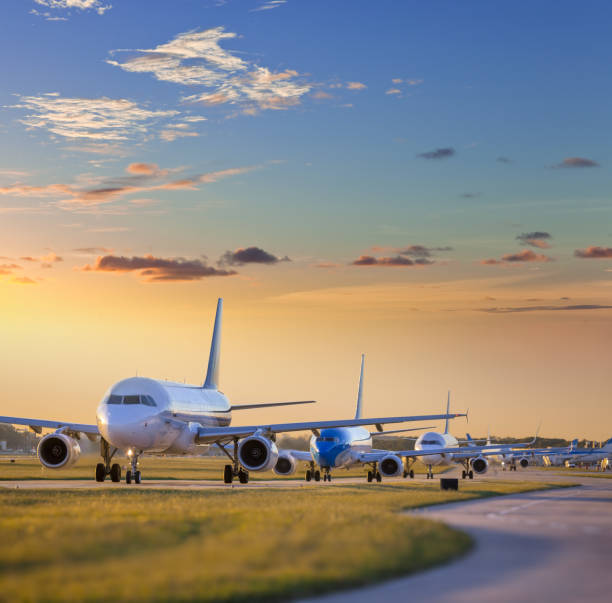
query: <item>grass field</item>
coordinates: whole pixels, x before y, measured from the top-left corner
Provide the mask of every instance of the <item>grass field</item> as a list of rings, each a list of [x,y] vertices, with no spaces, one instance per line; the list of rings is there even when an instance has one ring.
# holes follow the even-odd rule
[[[400,482],[377,485],[345,485],[329,488],[322,487],[193,491],[120,489],[104,490],[0,490],[0,601],[276,601],[363,584],[424,569],[465,552],[471,545],[469,537],[440,523],[399,513],[406,508],[549,487],[539,483],[470,482],[459,492],[442,492],[435,483]]]
[[[143,456],[140,463],[143,479],[210,480],[223,481],[223,467],[229,461],[221,457],[177,457]],[[101,459],[96,455],[81,456],[75,465],[67,469],[48,469],[42,466],[36,456],[22,457],[0,456],[0,480],[19,480],[52,479],[64,480],[79,479],[94,479],[95,466]],[[299,462],[297,472],[289,478],[277,476],[273,471],[250,473],[250,480],[291,479],[304,480],[305,464]],[[360,467],[348,470],[337,470],[332,474],[338,477],[365,476],[368,469]],[[122,476],[128,467],[126,457],[117,457],[116,461],[123,466]],[[414,470],[418,473],[425,473],[425,467],[420,463],[415,463]],[[440,473],[448,470],[448,467],[434,468],[434,472]],[[14,463],[9,461],[15,459]]]

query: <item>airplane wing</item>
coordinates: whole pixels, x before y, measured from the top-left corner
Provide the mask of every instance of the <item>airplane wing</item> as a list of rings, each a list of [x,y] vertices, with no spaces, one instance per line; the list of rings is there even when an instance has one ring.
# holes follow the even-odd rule
[[[289,453],[292,457],[298,461],[302,461],[309,462],[313,460],[312,454],[308,451],[304,451],[288,449],[279,449],[279,452],[284,452]]]
[[[203,427],[199,429],[195,440],[195,444],[204,444],[217,441],[247,437],[256,433],[260,433],[265,436],[286,432],[311,430],[316,431],[322,429],[373,425],[380,426],[387,424],[418,421],[433,421],[445,419],[450,419],[467,415],[459,413],[448,414],[388,417],[365,419],[354,419],[289,423],[247,426],[239,427],[223,427],[213,428]]]
[[[291,405],[312,404],[317,402],[313,400],[309,400],[307,401],[297,401],[283,402],[265,403],[243,404],[232,404],[230,408],[231,411],[252,409],[268,407],[285,406]]]
[[[19,425],[24,425],[28,426],[37,433],[41,433],[42,428],[49,428],[53,429],[66,428],[70,431],[78,433],[82,433],[92,435],[100,435],[97,425],[82,424],[51,420],[45,420],[17,417],[0,416],[0,423]]]

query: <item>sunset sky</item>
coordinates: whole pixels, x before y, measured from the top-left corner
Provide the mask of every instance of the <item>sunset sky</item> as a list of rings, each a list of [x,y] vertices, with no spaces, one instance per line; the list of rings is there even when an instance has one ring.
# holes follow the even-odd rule
[[[603,439],[612,436],[612,205],[610,195],[611,5],[607,2],[540,1],[536,3],[274,0],[3,0],[0,75],[0,311],[3,396],[0,414],[94,422],[97,403],[110,383],[135,374],[198,383],[204,377],[216,298],[225,298],[221,386],[232,401],[243,403],[315,398],[318,406],[243,412],[234,423],[351,417],[353,413],[361,352],[366,354],[365,413],[371,416],[441,412],[449,388],[456,411],[470,409],[470,422],[456,421],[452,431],[525,436],[542,421],[541,435]]]

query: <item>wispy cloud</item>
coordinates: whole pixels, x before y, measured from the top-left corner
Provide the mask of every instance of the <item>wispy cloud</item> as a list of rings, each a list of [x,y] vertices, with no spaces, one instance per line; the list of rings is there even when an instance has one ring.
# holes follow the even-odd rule
[[[16,184],[8,186],[0,186],[0,195],[18,197],[51,198],[57,199],[56,207],[75,210],[116,202],[130,195],[163,190],[198,190],[201,185],[214,183],[224,179],[244,174],[261,168],[262,166],[246,166],[208,172],[182,178],[177,178],[173,171],[159,168],[156,164],[132,163],[125,169],[130,175],[104,181],[95,181],[89,186],[80,182],[70,184],[58,183],[43,185]]]
[[[267,0],[257,7],[251,10],[250,12],[255,12],[271,10],[279,7],[287,3],[287,0]]]
[[[286,256],[282,257],[278,257],[258,247],[253,246],[245,248],[240,248],[234,251],[229,251],[225,252],[218,261],[218,265],[223,266],[229,266],[249,264],[264,264],[269,265],[276,264],[280,262],[291,262],[290,258]]]
[[[612,305],[584,304],[579,305],[551,306],[552,305],[530,306],[506,307],[500,307],[480,308],[478,311],[495,314],[518,313],[531,312],[554,311],[569,311],[592,310],[612,309]]]
[[[11,107],[30,112],[19,121],[30,129],[44,129],[54,135],[73,140],[124,141],[136,134],[142,135],[146,134],[151,124],[162,118],[172,117],[178,114],[176,110],[155,111],[144,108],[131,101],[124,99],[113,99],[104,97],[92,99],[84,98],[65,98],[56,93],[49,93],[39,96],[21,96],[19,103]]]
[[[561,162],[552,166],[554,168],[586,168],[599,167],[599,164],[595,161],[590,159],[579,157],[570,157],[566,158]]]
[[[537,254],[533,251],[529,249],[525,249],[516,253],[509,253],[502,256],[500,260],[491,258],[483,260],[480,263],[484,265],[496,265],[508,263],[543,262],[551,262],[555,260],[548,256],[541,254]]]
[[[612,248],[608,247],[594,246],[590,246],[585,249],[576,249],[573,254],[577,257],[585,259],[607,259],[612,258]]]
[[[207,264],[205,260],[197,259],[173,258],[162,258],[151,255],[126,257],[122,256],[107,255],[98,257],[93,265],[87,265],[80,269],[86,271],[121,273],[136,272],[147,282],[194,281],[213,276],[230,276],[238,273],[232,270],[221,270]]]
[[[361,82],[353,81],[349,81],[351,82],[347,82],[346,87],[349,90],[363,90],[367,88],[366,84],[365,84]]]
[[[396,88],[389,88],[391,89],[387,89],[385,92],[386,95],[401,95],[402,93],[402,91],[400,89]]]
[[[27,285],[36,284],[38,283],[34,280],[28,277],[15,277],[10,281],[16,284],[20,284]]]
[[[52,10],[60,10],[67,11],[71,9],[76,9],[82,11],[90,10],[95,12],[99,15],[102,15],[113,6],[109,4],[105,4],[100,0],[33,0],[36,4]],[[42,13],[34,9],[31,12],[40,16],[44,16],[49,20],[66,20],[62,18],[55,17],[49,12]]]
[[[516,239],[520,241],[524,245],[529,245],[533,247],[544,249],[550,247],[549,241],[552,237],[549,232],[537,231],[532,232],[522,233],[517,235]]]
[[[227,32],[222,26],[202,31],[196,30],[180,34],[170,41],[150,49],[124,50],[113,51],[113,55],[131,52],[132,56],[123,61],[108,59],[108,63],[129,72],[152,74],[156,79],[188,86],[201,86],[208,90],[183,98],[188,102],[200,102],[210,105],[237,104],[248,112],[265,109],[284,109],[299,104],[302,97],[311,90],[311,85],[299,80],[299,74],[292,69],[276,72],[246,60],[234,53],[221,47],[221,41],[237,38],[237,33]]]
[[[450,147],[443,148],[438,148],[432,151],[424,152],[417,155],[417,157],[434,160],[445,159],[454,156],[455,152],[454,148]]]
[[[418,258],[413,260],[407,257],[399,255],[391,257],[381,257],[377,258],[370,255],[362,255],[351,263],[351,265],[358,266],[371,266],[394,267],[399,267],[422,266],[433,264],[433,261],[425,258]]]

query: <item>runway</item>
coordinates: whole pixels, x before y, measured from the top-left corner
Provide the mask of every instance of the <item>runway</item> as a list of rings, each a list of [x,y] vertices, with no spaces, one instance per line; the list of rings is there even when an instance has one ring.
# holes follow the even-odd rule
[[[611,553],[612,535],[612,478],[573,478],[568,474],[566,481],[583,484],[579,487],[526,493],[427,508],[414,514],[442,521],[469,533],[475,539],[475,548],[470,554],[448,565],[410,577],[390,581],[380,585],[309,600],[310,603],[370,603],[374,601],[405,601],[409,598],[432,602],[466,602],[475,603],[531,601],[551,602],[608,600],[612,591]],[[547,477],[548,473],[529,471],[530,478]]]

